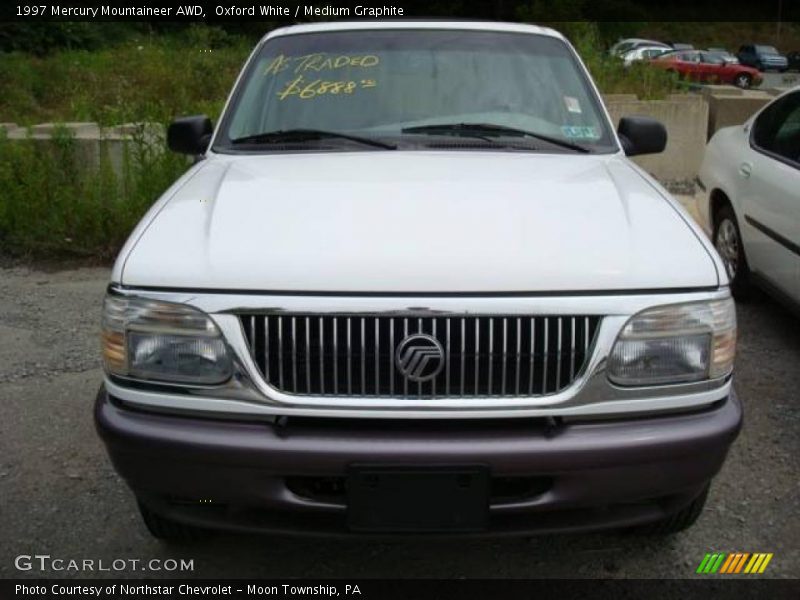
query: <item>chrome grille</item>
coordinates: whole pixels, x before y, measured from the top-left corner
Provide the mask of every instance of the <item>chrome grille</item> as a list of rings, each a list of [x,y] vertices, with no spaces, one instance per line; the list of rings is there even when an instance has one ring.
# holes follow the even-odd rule
[[[339,396],[428,398],[459,397],[521,397],[553,394],[567,388],[581,372],[590,356],[601,318],[597,316],[453,316],[323,315],[283,314],[245,314],[239,315],[252,356],[266,382],[281,392],[307,396]],[[413,381],[399,372],[395,352],[402,339],[413,334],[425,334],[438,340],[444,351],[442,370],[428,381]]]

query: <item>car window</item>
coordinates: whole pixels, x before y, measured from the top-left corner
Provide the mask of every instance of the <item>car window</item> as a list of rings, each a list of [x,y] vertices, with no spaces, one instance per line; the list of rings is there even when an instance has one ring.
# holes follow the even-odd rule
[[[752,142],[757,148],[779,156],[800,165],[800,91],[782,97],[764,110],[755,121],[753,129]]]
[[[763,46],[756,46],[756,50],[758,53],[765,54],[778,54],[777,50],[773,47],[769,46],[765,46],[761,45]]]
[[[703,63],[719,65],[724,64],[724,60],[719,54],[709,53],[701,53]]]

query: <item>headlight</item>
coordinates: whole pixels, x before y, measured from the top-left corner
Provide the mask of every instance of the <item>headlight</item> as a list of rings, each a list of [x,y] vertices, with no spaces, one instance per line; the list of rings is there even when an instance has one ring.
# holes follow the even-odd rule
[[[660,306],[644,310],[631,318],[619,334],[611,353],[608,365],[608,375],[611,381],[620,385],[651,385],[690,382],[723,377],[731,373],[735,354],[736,332],[736,319],[733,299],[728,298],[719,300]]]
[[[218,384],[228,380],[232,373],[232,363],[221,335],[213,321],[201,311],[184,305],[133,297],[109,295],[105,297],[102,322],[102,344],[104,363],[107,373],[140,379],[203,385]]]

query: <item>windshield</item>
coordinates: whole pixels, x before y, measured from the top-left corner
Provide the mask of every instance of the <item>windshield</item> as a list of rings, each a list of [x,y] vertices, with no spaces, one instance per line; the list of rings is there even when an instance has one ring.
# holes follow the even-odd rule
[[[760,54],[778,54],[778,52],[775,47],[767,46],[756,46],[756,51]]]
[[[430,129],[426,125],[468,124],[497,125],[539,134],[585,146],[593,152],[618,151],[597,98],[569,47],[561,40],[543,35],[457,30],[360,30],[287,35],[268,39],[251,62],[235,92],[215,140],[214,150],[235,151],[242,147],[231,142],[267,133],[300,129],[333,132],[392,141],[402,150],[404,140],[417,146],[447,134],[469,135],[469,129]],[[538,151],[564,151],[564,147],[542,144],[531,137],[521,142]]]

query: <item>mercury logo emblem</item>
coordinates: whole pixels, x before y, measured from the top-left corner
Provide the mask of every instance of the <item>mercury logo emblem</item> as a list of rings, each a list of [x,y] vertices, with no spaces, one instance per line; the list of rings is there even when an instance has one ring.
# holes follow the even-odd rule
[[[411,381],[420,382],[428,381],[436,377],[441,371],[444,365],[445,352],[440,342],[430,335],[422,334],[412,334],[403,339],[397,347],[395,351],[397,368],[401,374]]]

